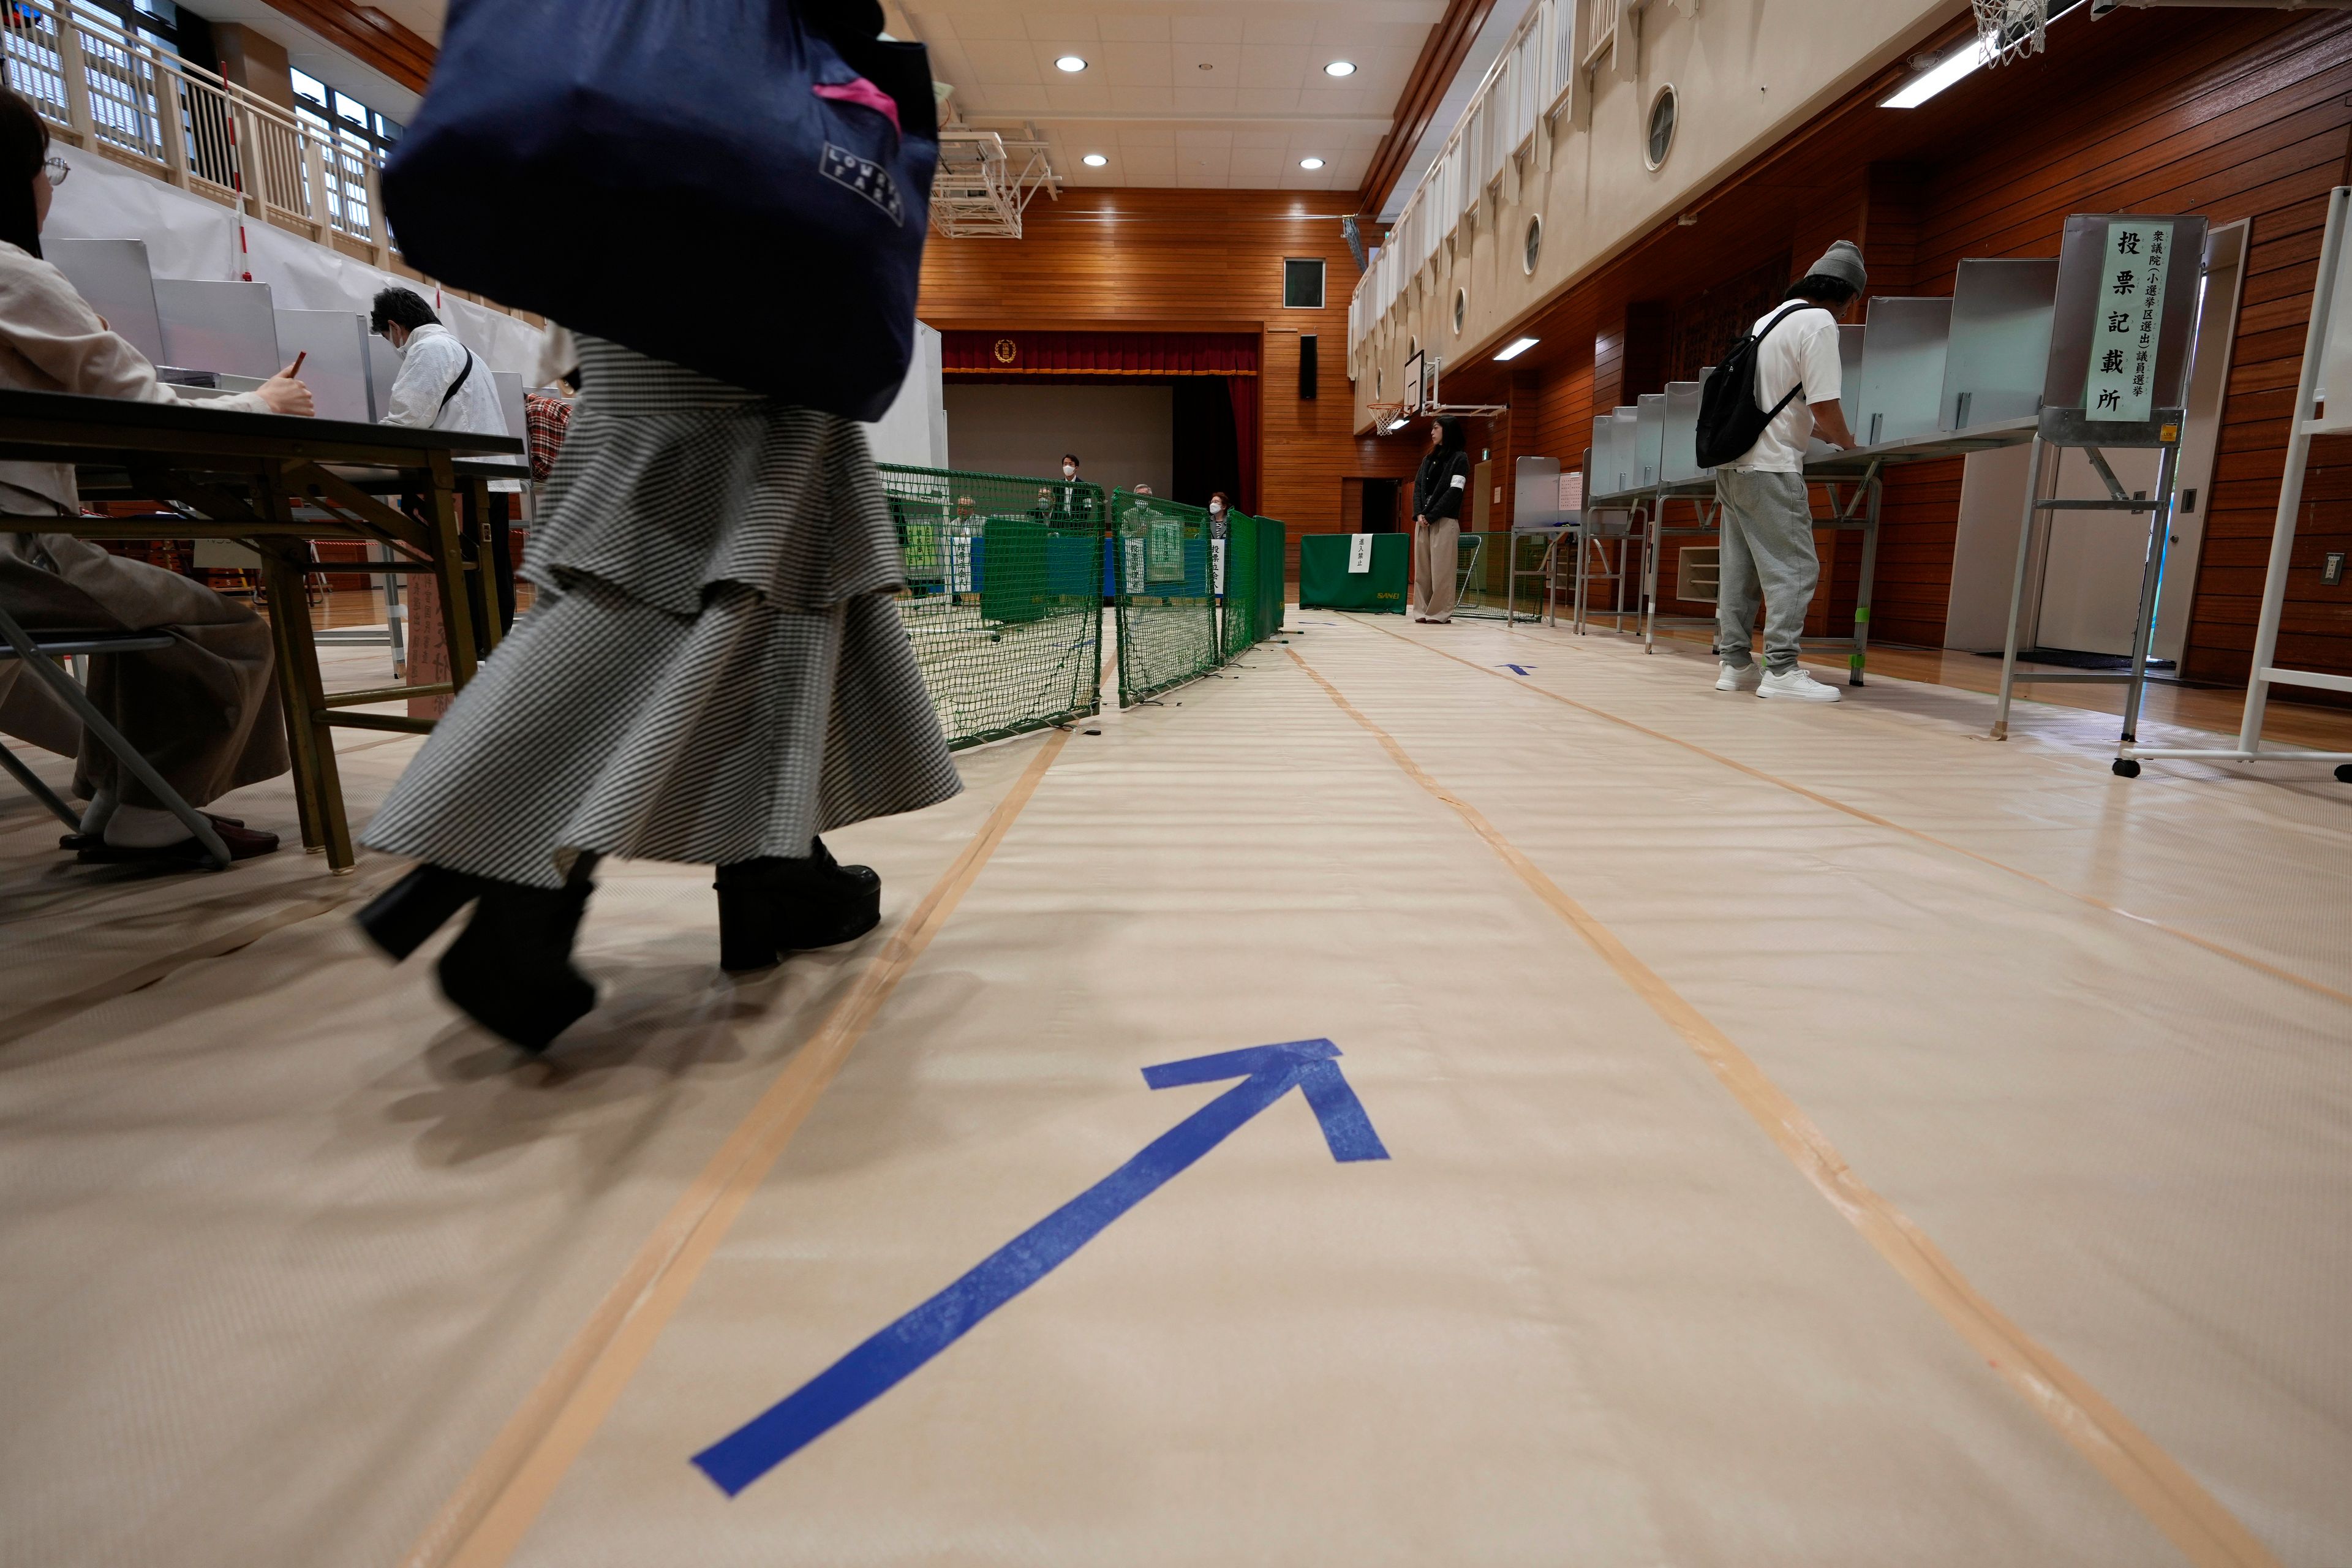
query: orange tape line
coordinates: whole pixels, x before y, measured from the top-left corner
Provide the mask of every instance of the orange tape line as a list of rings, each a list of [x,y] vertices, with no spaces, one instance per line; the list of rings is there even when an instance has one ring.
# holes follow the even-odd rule
[[[2352,994],[2204,937],[2069,888],[1990,857],[1848,804],[1689,742],[1535,684],[1486,668],[1410,637],[1371,625],[1370,629],[1549,700],[1685,750],[1841,813],[1975,861],[2107,913],[2148,927],[2263,974],[2352,1007]]]
[[[952,913],[1067,742],[1067,731],[1051,732],[1015,784],[885,947],[681,1195],[588,1321],[459,1485],[403,1561],[404,1568],[494,1568],[508,1562],[572,1463],[585,1448],[746,1204],[902,979]]]
[[[2210,1568],[2281,1568],[2276,1560],[2254,1535],[2151,1439],[2063,1362],[1994,1307],[1910,1219],[1856,1176],[1830,1141],[1741,1049],[1461,797],[1446,789],[1289,647],[1289,657],[1347,715],[1373,736],[1408,777],[1449,807],[1692,1048],[1797,1169],[1896,1271],[2026,1401],[2197,1564]]]

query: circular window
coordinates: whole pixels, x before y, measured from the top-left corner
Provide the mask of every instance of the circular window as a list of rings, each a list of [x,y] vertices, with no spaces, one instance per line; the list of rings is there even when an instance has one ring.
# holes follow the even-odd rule
[[[1531,277],[1536,268],[1539,254],[1542,232],[1540,216],[1530,216],[1527,225],[1523,244],[1523,270]]]
[[[1466,291],[1458,288],[1454,296],[1453,310],[1453,320],[1454,331],[1457,335],[1461,332],[1465,325],[1466,315]]]
[[[1661,167],[1670,153],[1677,123],[1678,110],[1676,91],[1671,84],[1660,89],[1651,107],[1644,147],[1645,163],[1650,170]]]

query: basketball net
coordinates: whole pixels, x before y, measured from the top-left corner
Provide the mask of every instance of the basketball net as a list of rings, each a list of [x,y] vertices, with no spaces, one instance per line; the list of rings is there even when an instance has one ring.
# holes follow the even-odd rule
[[[1997,66],[2029,54],[2038,54],[2044,49],[2047,20],[2045,0],[1973,0],[1981,58],[1985,66]]]

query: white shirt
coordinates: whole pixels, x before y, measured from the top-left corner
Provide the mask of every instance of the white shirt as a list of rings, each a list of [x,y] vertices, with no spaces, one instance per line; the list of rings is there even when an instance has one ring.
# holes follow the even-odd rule
[[[1798,308],[1759,343],[1757,355],[1757,397],[1759,409],[1769,410],[1794,388],[1801,388],[1770,422],[1747,454],[1726,467],[1769,472],[1800,473],[1815,423],[1810,404],[1840,399],[1842,393],[1842,360],[1835,315],[1822,306]],[[1785,301],[1758,320],[1751,331],[1760,333],[1774,316],[1790,307]]]
[[[382,422],[388,425],[488,435],[510,435],[490,366],[478,355],[471,355],[472,372],[466,374],[470,353],[446,326],[436,323],[415,328],[410,332],[391,395],[390,408]],[[463,384],[444,406],[445,395],[462,373],[467,374]]]

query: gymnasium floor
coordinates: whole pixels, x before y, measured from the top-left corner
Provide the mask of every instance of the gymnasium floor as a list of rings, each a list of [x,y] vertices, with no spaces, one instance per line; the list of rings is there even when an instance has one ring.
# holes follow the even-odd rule
[[[0,1562],[49,1564],[2338,1564],[2352,1559],[2352,793],[2320,766],[2108,773],[2113,720],[2038,703],[1995,745],[1982,693],[1883,677],[1833,709],[1717,694],[1700,650],[1466,623],[1438,629],[1294,610],[1294,636],[1154,707],[963,754],[963,797],[832,840],[886,876],[886,925],[866,941],[737,984],[719,974],[707,869],[625,864],[605,875],[582,942],[605,1005],[539,1064],[451,1021],[421,961],[393,970],[361,947],[344,916],[401,868],[376,858],[340,879],[300,854],[154,882],[68,865],[28,801],[0,795]],[[692,1460],[935,1297],[961,1336],[729,1497]],[[1305,1039],[1338,1048],[1255,1116],[1195,1135],[1233,1083],[1213,1065],[1155,1091],[1145,1068]],[[341,748],[355,816],[379,800],[416,742],[369,735]],[[1110,1191],[1115,1216],[1056,1268],[1050,1237],[1000,1250],[1078,1196]],[[994,1256],[1025,1289],[975,1323],[960,1276]],[[290,796],[261,787],[239,814],[292,835]]]

